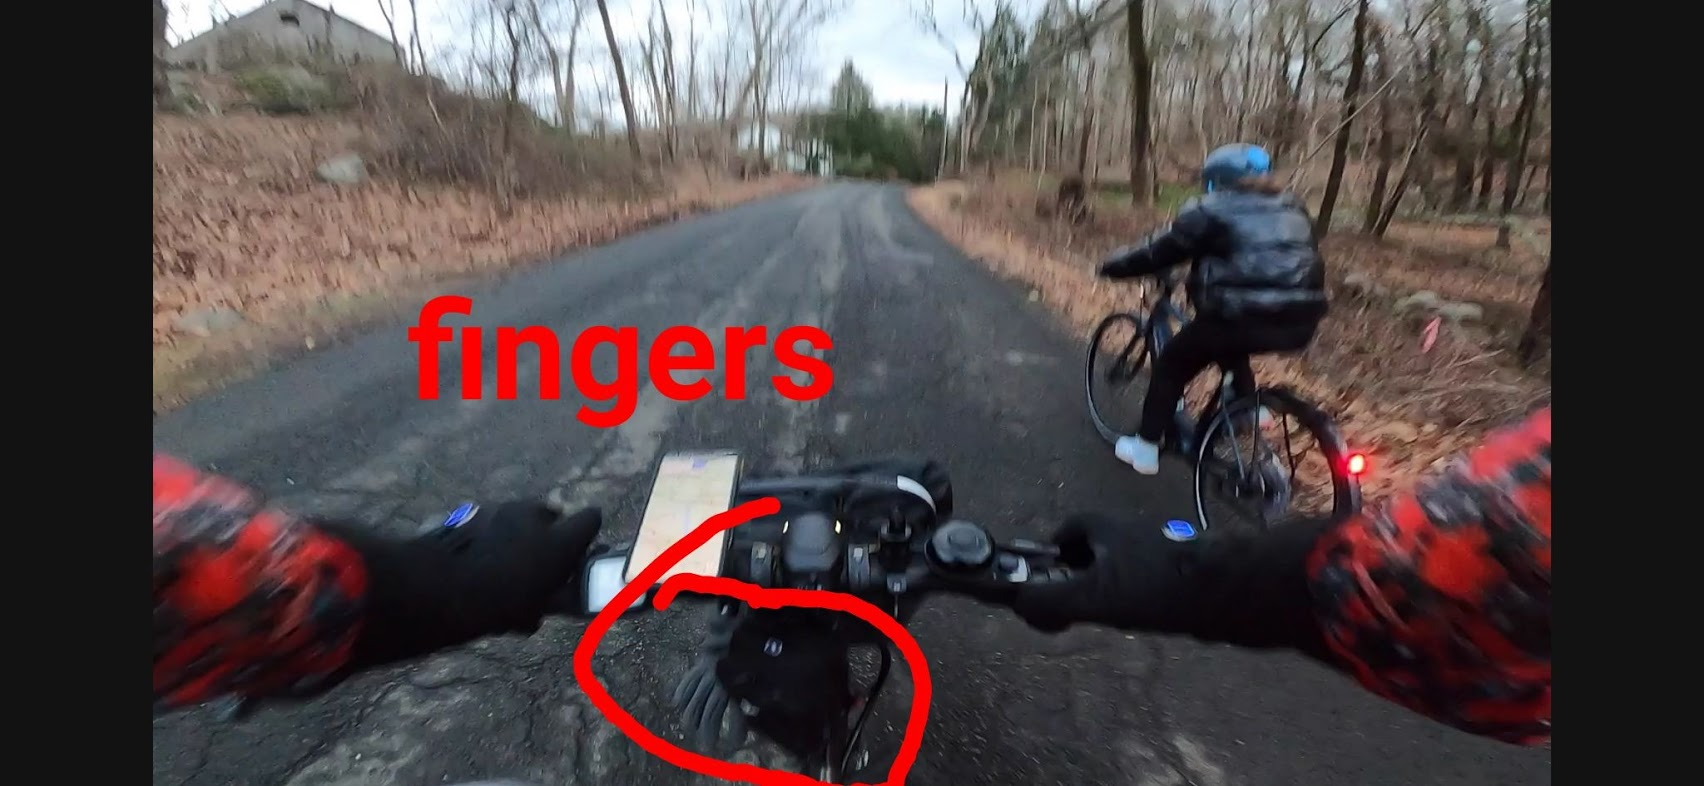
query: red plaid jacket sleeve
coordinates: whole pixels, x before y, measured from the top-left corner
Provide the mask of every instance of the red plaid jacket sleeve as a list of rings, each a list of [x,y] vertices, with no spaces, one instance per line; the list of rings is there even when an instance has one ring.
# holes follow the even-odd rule
[[[305,688],[337,672],[347,661],[357,632],[367,579],[361,558],[346,545],[283,512],[263,506],[248,489],[165,456],[154,456],[154,657],[153,680],[156,709],[169,709],[229,694],[259,696]]]
[[[1551,711],[1551,411],[1546,407],[1513,428],[1499,432],[1412,491],[1347,522],[1321,539],[1308,567],[1327,645],[1364,687],[1415,711],[1468,732],[1520,744],[1539,744],[1549,740]]]

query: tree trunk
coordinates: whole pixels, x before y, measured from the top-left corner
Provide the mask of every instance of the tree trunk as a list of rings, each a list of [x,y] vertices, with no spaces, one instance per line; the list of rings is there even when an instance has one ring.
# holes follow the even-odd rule
[[[1545,166],[1545,188],[1541,208],[1546,216],[1551,215],[1552,203],[1552,182],[1551,175],[1552,171],[1551,164],[1553,157],[1553,152],[1551,156],[1547,156]]]
[[[166,32],[168,27],[168,12],[163,0],[155,0],[154,15],[153,60],[154,64],[153,79],[153,95],[156,108],[169,102],[171,90],[166,65],[165,55],[168,48]]]
[[[1486,130],[1480,174],[1480,179],[1475,204],[1478,211],[1485,212],[1489,210],[1494,180],[1495,167],[1497,162],[1496,147],[1496,137],[1498,121],[1498,114],[1502,106],[1503,98],[1500,92],[1493,101],[1491,107],[1486,116]]]
[[[1504,189],[1499,214],[1503,216],[1510,215],[1521,187],[1535,114],[1539,77],[1534,55],[1536,33],[1535,26],[1536,5],[1535,0],[1526,0],[1525,34],[1519,59],[1521,95],[1515,118],[1520,125],[1518,142],[1511,153],[1504,171]]]
[[[560,81],[559,113],[563,118],[564,128],[572,135],[577,131],[577,86],[575,68],[579,36],[585,7],[582,0],[577,0],[570,31],[563,72]]]
[[[611,56],[627,127],[626,132],[632,158],[636,164],[642,162],[642,155],[638,138],[638,125],[632,98],[618,45],[607,9],[607,0],[597,0],[598,7]]]
[[[1442,78],[1439,68],[1440,52],[1435,36],[1427,46],[1422,62],[1421,78],[1423,86],[1419,104],[1420,109],[1419,126],[1431,128],[1439,119],[1438,85]],[[1422,144],[1416,151],[1411,163],[1423,202],[1423,209],[1430,210],[1435,208],[1439,203],[1434,188],[1432,144]]]
[[[663,108],[667,110],[664,130],[668,153],[671,160],[678,156],[678,90],[674,66],[672,29],[664,5],[659,1],[657,6],[662,26],[662,50],[664,58],[662,65],[662,86],[664,94]]]
[[[1255,30],[1255,2],[1250,0],[1247,5],[1247,28],[1244,39],[1243,56],[1243,70],[1240,87],[1241,95],[1237,103],[1234,139],[1242,140],[1246,134],[1249,108],[1254,104],[1253,85],[1253,70]]]
[[[503,17],[505,34],[509,50],[505,105],[499,140],[497,182],[499,214],[506,218],[512,214],[515,189],[516,169],[512,153],[514,130],[520,102],[520,79],[521,39],[515,28],[516,9],[511,5],[505,9]]]
[[[1427,136],[1429,127],[1422,124],[1418,130],[1405,157],[1404,165],[1393,190],[1385,203],[1372,232],[1374,237],[1383,238],[1393,220],[1402,199],[1407,191],[1418,150],[1422,147]]]
[[[1155,199],[1155,185],[1150,177],[1152,170],[1150,163],[1151,152],[1152,64],[1148,56],[1145,19],[1145,0],[1131,0],[1127,8],[1127,45],[1132,68],[1131,91],[1132,95],[1130,145],[1130,186],[1134,205],[1151,208]]]
[[[423,75],[427,73],[425,55],[419,29],[419,14],[417,8],[417,0],[410,0],[409,4],[411,20],[410,24],[411,28],[409,45],[413,52],[412,58],[418,73]],[[427,100],[432,101],[433,87],[429,79],[426,84]],[[436,111],[434,107],[434,115],[436,118]]]
[[[1539,289],[1533,301],[1527,325],[1517,347],[1517,358],[1524,366],[1530,366],[1542,357],[1550,348],[1552,336],[1551,303],[1551,275],[1554,259],[1547,259],[1546,267],[1542,276]]]
[[[1393,122],[1394,102],[1388,89],[1379,95],[1379,126],[1377,146],[1377,164],[1365,211],[1363,231],[1367,233],[1375,233],[1378,226],[1394,156],[1394,141]],[[1372,46],[1376,60],[1375,78],[1382,83],[1389,78],[1390,65],[1384,31],[1380,28],[1372,34]]]
[[[1035,171],[1037,157],[1036,153],[1038,138],[1036,131],[1036,122],[1040,109],[1042,91],[1038,89],[1031,89],[1032,100],[1027,120],[1028,125],[1026,171],[1031,172]]]
[[[558,112],[558,123],[567,128],[571,128],[571,113],[564,110],[565,103],[564,88],[562,78],[564,63],[560,50],[550,39],[548,30],[543,20],[539,0],[529,0],[527,8],[529,21],[540,40],[544,53],[553,93],[553,100]]]
[[[662,151],[664,159],[672,161],[674,157],[669,141],[665,99],[657,61],[660,56],[658,52],[658,37],[655,24],[648,24],[647,35],[640,49],[640,60],[642,67],[642,74],[651,96],[651,103],[657,115],[657,125],[663,132]]]
[[[1480,117],[1485,114],[1494,65],[1494,53],[1483,16],[1477,7],[1470,5],[1466,10],[1468,39],[1478,41],[1481,46],[1478,83],[1470,100],[1465,120],[1459,133],[1455,135],[1456,163],[1452,186],[1450,209],[1456,212],[1466,211],[1470,206],[1473,195],[1474,171],[1477,156],[1475,127]]]
[[[753,87],[753,106],[757,129],[756,151],[760,172],[768,167],[768,130],[769,126],[768,103],[768,92],[771,86],[770,74],[765,70],[767,66],[767,45],[765,37],[753,36],[759,42],[756,46]],[[752,5],[755,27],[756,6]]]
[[[405,70],[408,70],[408,59],[403,50],[394,20],[394,0],[388,3],[383,0],[378,0],[376,4],[385,23],[390,36],[390,44],[398,63],[403,65]],[[536,14],[536,3],[533,7]]]
[[[1088,57],[1088,67],[1086,75],[1081,108],[1082,116],[1075,171],[1078,177],[1087,185],[1089,155],[1095,120],[1095,103],[1093,99],[1097,64],[1091,52]]]
[[[937,167],[936,180],[945,179],[948,154],[948,143],[949,135],[946,121],[948,106],[950,80],[943,79],[943,95],[941,109],[942,126],[941,131],[941,143],[939,153],[940,159]]]
[[[1314,228],[1315,238],[1323,238],[1330,228],[1332,216],[1346,165],[1351,126],[1364,74],[1366,57],[1366,36],[1368,0],[1358,0],[1354,20],[1350,70],[1344,92],[1341,124],[1336,133],[1332,161]]]

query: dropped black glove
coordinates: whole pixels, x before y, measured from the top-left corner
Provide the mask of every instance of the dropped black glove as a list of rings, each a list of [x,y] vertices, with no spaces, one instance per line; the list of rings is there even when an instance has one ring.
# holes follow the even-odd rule
[[[1034,628],[1056,633],[1075,623],[1093,623],[1127,630],[1183,635],[1250,648],[1291,648],[1321,658],[1323,649],[1306,576],[1306,560],[1317,538],[1330,525],[1327,520],[1300,521],[1256,534],[1211,532],[1181,542],[1168,537],[1164,525],[1079,514],[1068,519],[1053,536],[1063,562],[1075,570],[1071,579],[1022,587],[1012,608]]]
[[[458,526],[445,526],[411,539],[392,538],[350,522],[318,522],[321,528],[350,544],[363,556],[370,577],[363,627],[349,667],[353,671],[420,656],[489,635],[536,632],[546,614],[565,605],[564,592],[573,593],[588,552],[601,527],[601,511],[593,507],[569,513],[559,506],[536,501],[515,501],[476,509]]]
[[[741,606],[718,603],[713,610],[709,629],[693,664],[676,686],[673,700],[682,722],[692,733],[694,743],[700,751],[719,754],[738,749],[745,741],[747,734],[746,716],[738,701],[733,699],[715,675],[717,664],[728,652],[728,647],[740,617]]]
[[[844,710],[850,701],[850,672],[846,652],[849,642],[867,640],[866,624],[842,614],[811,609],[786,608],[749,610],[742,614],[730,640],[727,653],[717,663],[717,676],[731,695],[755,708],[758,715],[807,720],[827,711]]]

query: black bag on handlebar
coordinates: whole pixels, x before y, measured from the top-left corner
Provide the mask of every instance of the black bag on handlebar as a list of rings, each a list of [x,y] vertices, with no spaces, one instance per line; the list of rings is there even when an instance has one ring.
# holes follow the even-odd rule
[[[756,709],[749,722],[752,728],[791,751],[814,751],[825,741],[813,738],[843,725],[854,702],[849,648],[886,644],[885,637],[870,624],[843,612],[801,608],[761,609],[745,608],[715,669],[717,679],[730,696]],[[952,516],[952,485],[943,465],[928,459],[892,457],[806,473],[806,477],[842,478],[852,476],[903,477],[922,487],[930,499],[925,501],[904,489],[854,493],[838,502],[838,509],[830,509],[807,493],[778,495],[781,512],[749,525],[754,531],[808,510],[834,515],[852,528],[870,527],[877,518],[902,523],[918,533]],[[885,610],[904,622],[921,598]]]
[[[949,474],[941,463],[926,458],[890,457],[882,459],[852,463],[805,473],[800,478],[844,478],[854,476],[874,476],[884,478],[904,477],[921,486],[931,498],[933,524],[951,518],[953,507],[953,490]],[[842,512],[851,513],[869,510],[871,506],[885,507],[898,499],[920,501],[907,492],[855,492],[841,502]],[[807,509],[819,510],[820,501],[805,495],[782,495],[778,497],[782,505],[780,518]],[[741,494],[738,501],[745,502],[756,497]],[[914,526],[927,522],[907,519]]]

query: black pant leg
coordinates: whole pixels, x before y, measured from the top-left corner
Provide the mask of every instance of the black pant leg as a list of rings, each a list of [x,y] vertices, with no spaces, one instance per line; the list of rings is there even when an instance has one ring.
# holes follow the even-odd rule
[[[1154,360],[1149,389],[1144,404],[1137,436],[1149,442],[1160,442],[1187,385],[1194,377],[1225,354],[1227,339],[1234,339],[1222,322],[1197,319],[1185,325]]]

